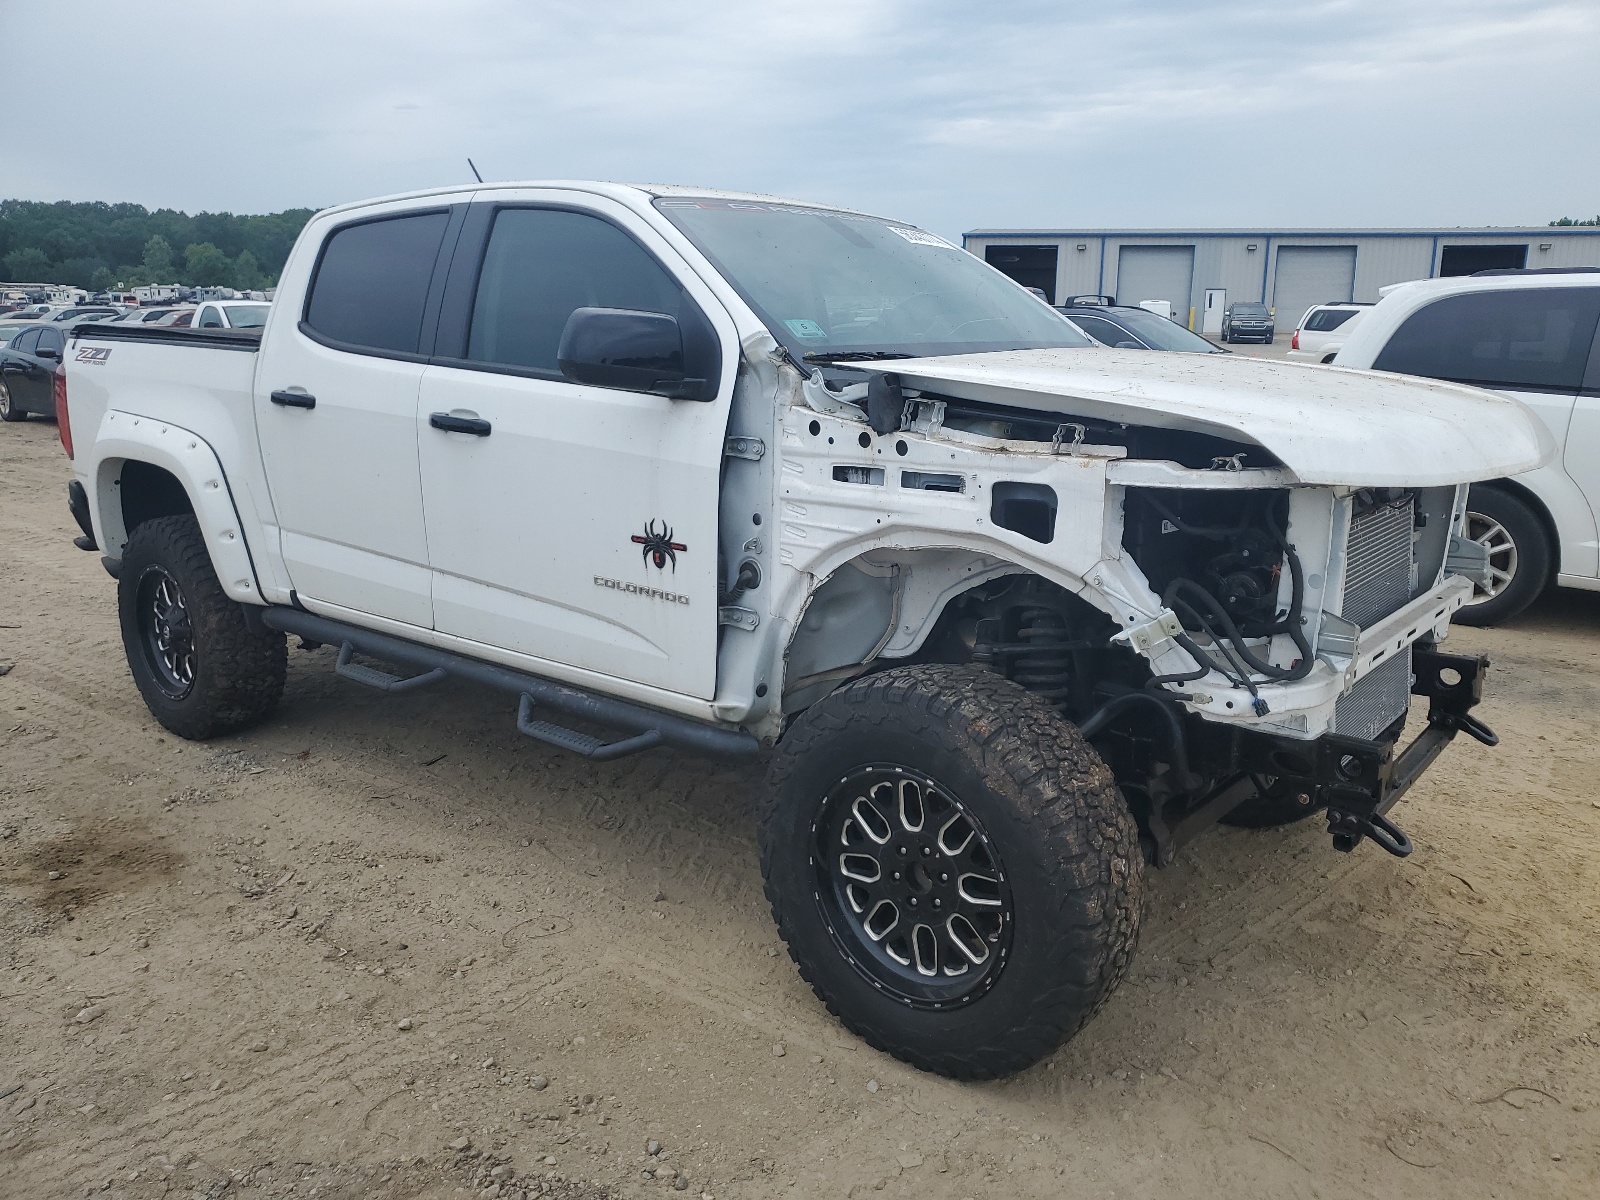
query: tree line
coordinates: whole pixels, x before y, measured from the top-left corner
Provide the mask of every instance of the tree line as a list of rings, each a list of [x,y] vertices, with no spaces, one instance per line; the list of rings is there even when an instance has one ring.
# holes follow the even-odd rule
[[[298,208],[261,216],[203,212],[193,215],[169,209],[151,210],[129,203],[0,200],[0,261],[6,282],[44,282],[68,284],[96,291],[152,284],[229,287],[250,290],[274,286],[294,241],[315,210]]]

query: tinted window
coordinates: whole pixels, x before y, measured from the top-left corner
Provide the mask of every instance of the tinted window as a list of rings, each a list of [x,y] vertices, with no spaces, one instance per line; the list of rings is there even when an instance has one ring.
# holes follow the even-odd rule
[[[1355,314],[1355,310],[1321,309],[1312,312],[1304,327],[1307,331],[1323,332],[1335,330],[1344,324]]]
[[[338,229],[325,244],[306,307],[305,323],[318,334],[341,343],[385,351],[417,353],[428,288],[449,216],[443,212],[384,219]]]
[[[202,328],[223,328],[223,322],[219,311],[215,307],[208,306],[200,311],[200,315],[195,327]]]
[[[1393,335],[1373,364],[1376,369],[1484,385],[1571,389],[1580,386],[1588,353],[1600,316],[1600,289],[1503,289],[1441,298],[1410,316]]]
[[[1099,316],[1074,313],[1067,314],[1070,320],[1086,333],[1108,346],[1115,347],[1122,341],[1138,342],[1136,338],[1126,332],[1110,320]]]
[[[31,354],[36,348],[41,334],[43,330],[35,328],[26,330],[15,342],[12,348],[20,352]]]
[[[470,360],[532,369],[558,376],[557,349],[569,316],[579,307],[618,308],[669,314],[683,321],[682,309],[690,303],[671,276],[628,234],[600,218],[572,212],[540,209],[507,209],[497,213],[477,286],[466,357]]]
[[[1217,347],[1176,322],[1146,310],[1129,308],[1117,310],[1114,321],[1130,330],[1149,347],[1157,350],[1210,353],[1217,351]]]
[[[1233,306],[1231,311],[1233,316],[1237,318],[1247,318],[1252,319],[1269,317],[1268,309],[1262,304],[1248,303],[1240,303]]]
[[[59,354],[64,348],[64,338],[59,330],[52,328],[38,329],[38,349],[43,350],[53,350]]]

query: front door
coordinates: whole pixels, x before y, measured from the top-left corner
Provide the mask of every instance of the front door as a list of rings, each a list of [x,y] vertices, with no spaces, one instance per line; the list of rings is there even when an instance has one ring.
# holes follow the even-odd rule
[[[437,630],[490,652],[503,651],[571,669],[553,673],[577,680],[595,673],[705,699],[714,695],[717,628],[717,546],[719,473],[731,383],[723,382],[716,402],[706,403],[568,382],[557,366],[556,351],[569,316],[582,306],[669,313],[685,323],[715,304],[696,279],[686,292],[687,269],[651,231],[630,222],[625,211],[506,205],[494,212],[460,343],[448,354],[442,317],[439,356],[423,377],[417,423]]]
[[[323,248],[302,320],[280,311],[268,329],[256,382],[255,409],[264,462],[281,531],[282,557],[300,600],[428,629],[432,623],[427,546],[417,454],[416,406],[424,366],[419,347],[431,280],[451,215],[444,210],[368,220],[334,229]]]

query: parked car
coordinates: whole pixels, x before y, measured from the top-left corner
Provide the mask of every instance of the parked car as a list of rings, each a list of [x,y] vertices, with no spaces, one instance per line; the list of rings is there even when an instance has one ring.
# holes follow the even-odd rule
[[[77,321],[81,319],[103,319],[118,316],[123,310],[109,306],[67,306],[52,311],[43,318],[48,321],[57,323]]]
[[[194,328],[208,329],[245,328],[259,328],[263,326],[270,306],[262,302],[235,300],[217,300],[204,302],[199,306],[191,323]]]
[[[193,313],[193,307],[177,306],[156,306],[144,308],[132,309],[111,320],[118,324],[141,324],[171,323],[170,319],[184,313]]]
[[[1110,347],[1221,354],[1229,352],[1176,323],[1142,308],[1094,304],[1057,306],[1057,310],[1074,323],[1077,327],[1103,345]]]
[[[55,371],[61,364],[67,340],[73,327],[51,322],[43,322],[23,327],[0,351],[0,421],[17,422],[32,414],[54,416],[55,410],[53,387]]]
[[[344,206],[315,215],[297,239],[263,330],[78,325],[58,391],[70,510],[113,576],[130,675],[157,721],[182,738],[205,739],[264,719],[285,691],[287,635],[337,649],[343,679],[397,693],[456,676],[513,696],[521,734],[601,762],[663,745],[746,758],[773,747],[755,826],[777,931],[822,1001],[873,1045],[933,1072],[986,1079],[1033,1065],[1089,1020],[1129,967],[1144,904],[1145,851],[1160,866],[1216,821],[1279,826],[1325,809],[1336,850],[1369,840],[1402,857],[1412,845],[1386,813],[1459,731],[1496,741],[1474,715],[1487,663],[1440,647],[1484,560],[1458,536],[1469,481],[1536,468],[1549,448],[1523,406],[1475,389],[1223,355],[1178,355],[1100,348],[1016,283],[938,236],[897,221],[757,196],[599,183],[487,184]],[[1426,728],[1400,748],[1412,691],[1432,698]]]
[[[1359,324],[1363,314],[1373,306],[1369,303],[1336,302],[1312,306],[1307,310],[1294,331],[1287,357],[1294,360],[1324,363],[1331,363],[1350,335]]]
[[[1269,344],[1274,340],[1275,326],[1273,314],[1264,304],[1251,302],[1237,302],[1228,306],[1224,313],[1221,335],[1224,342],[1257,341]]]
[[[1333,362],[1337,365],[1404,373],[1491,389],[1526,404],[1537,414],[1558,450],[1553,460],[1537,470],[1474,482],[1468,504],[1467,535],[1486,550],[1492,572],[1457,619],[1467,624],[1492,625],[1522,612],[1548,585],[1600,590],[1597,526],[1600,494],[1600,269],[1489,271],[1472,276],[1412,282],[1394,290],[1369,311]]]

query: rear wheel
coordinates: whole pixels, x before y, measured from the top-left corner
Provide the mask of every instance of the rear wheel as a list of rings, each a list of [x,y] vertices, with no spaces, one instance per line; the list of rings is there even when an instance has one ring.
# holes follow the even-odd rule
[[[286,676],[286,647],[284,635],[247,620],[243,606],[228,598],[217,579],[195,517],[186,515],[155,518],[136,526],[125,548],[118,578],[119,615],[126,654],[134,680],[151,712],[164,727],[184,738],[200,740],[246,727],[272,711],[281,696]]]
[[[1457,623],[1478,626],[1494,625],[1523,611],[1540,595],[1549,579],[1552,561],[1551,540],[1543,523],[1529,505],[1510,493],[1493,487],[1473,486],[1469,494],[1466,519],[1466,535],[1487,549],[1491,576],[1488,585],[1475,585],[1473,598],[1453,617]]]
[[[19,422],[25,420],[27,416],[26,411],[17,406],[9,388],[4,381],[0,381],[0,421],[9,422]]]
[[[991,1078],[1021,1070],[1049,1054],[1095,1013],[1123,975],[1137,939],[1143,892],[1139,831],[1107,768],[1081,736],[1041,700],[981,667],[932,665],[886,671],[836,692],[805,712],[778,747],[760,823],[763,871],[775,918],[802,976],[842,1023],[873,1045],[919,1067],[958,1078]]]

